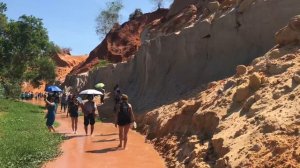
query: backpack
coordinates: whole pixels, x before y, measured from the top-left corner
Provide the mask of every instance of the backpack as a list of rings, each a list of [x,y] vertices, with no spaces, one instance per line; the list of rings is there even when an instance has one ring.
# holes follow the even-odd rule
[[[119,115],[123,117],[127,118],[131,120],[131,114],[129,110],[130,108],[129,104],[126,102],[121,102],[120,105],[120,110]]]
[[[121,112],[124,113],[122,112],[128,113],[129,111],[129,107],[128,103],[124,102],[121,102],[120,105],[120,112]]]

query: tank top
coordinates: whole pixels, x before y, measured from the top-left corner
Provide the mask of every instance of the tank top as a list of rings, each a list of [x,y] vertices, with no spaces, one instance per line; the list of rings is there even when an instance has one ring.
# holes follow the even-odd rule
[[[129,110],[130,108],[129,104],[125,102],[121,102],[120,105],[120,110],[118,114],[119,119],[124,120],[131,120],[131,114]]]

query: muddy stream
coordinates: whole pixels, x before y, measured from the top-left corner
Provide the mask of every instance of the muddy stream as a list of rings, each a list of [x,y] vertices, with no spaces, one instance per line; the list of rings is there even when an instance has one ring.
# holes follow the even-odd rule
[[[145,137],[138,133],[132,130],[129,131],[127,148],[124,150],[117,148],[119,142],[118,133],[118,129],[114,127],[114,124],[110,123],[106,123],[96,122],[93,136],[86,136],[84,132],[83,123],[83,116],[79,117],[77,134],[72,134],[71,121],[70,117],[66,117],[66,113],[61,112],[59,105],[56,116],[56,120],[59,124],[56,131],[66,136],[66,138],[61,145],[62,154],[57,158],[43,165],[43,168],[119,168],[161,168],[165,167],[163,159],[151,144],[145,143]],[[29,103],[40,105],[44,105],[44,101],[38,101],[34,100]]]

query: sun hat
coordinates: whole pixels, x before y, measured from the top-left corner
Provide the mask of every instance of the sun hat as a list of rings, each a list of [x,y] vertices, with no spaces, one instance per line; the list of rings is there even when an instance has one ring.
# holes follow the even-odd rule
[[[128,96],[126,94],[122,94],[121,99],[124,100],[128,100]]]

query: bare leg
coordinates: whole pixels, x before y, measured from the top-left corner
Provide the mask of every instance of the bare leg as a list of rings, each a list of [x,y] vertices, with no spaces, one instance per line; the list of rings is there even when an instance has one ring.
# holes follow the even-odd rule
[[[78,119],[79,118],[75,117],[75,135],[77,132],[77,127]]]
[[[91,125],[91,135],[93,135],[94,127],[94,125]]]
[[[51,132],[51,127],[49,126],[47,127],[49,132]]]
[[[53,126],[49,126],[49,128],[51,133],[51,129],[54,133],[55,131],[55,130]]]
[[[53,132],[57,132],[56,131],[52,125],[52,128]]]
[[[72,125],[72,130],[74,133],[75,129],[75,118],[71,117]]]
[[[127,135],[130,127],[130,124],[129,124],[125,126],[124,129],[124,147],[123,145],[124,149],[126,149],[127,141],[128,137],[127,139]]]
[[[123,135],[123,131],[124,127],[122,126],[118,126],[119,128],[119,139],[120,143],[119,143],[118,147],[122,147]]]
[[[88,126],[84,126],[85,132],[87,136],[87,134]]]

